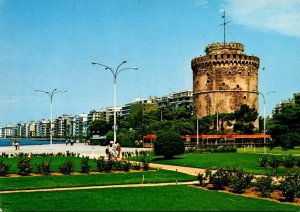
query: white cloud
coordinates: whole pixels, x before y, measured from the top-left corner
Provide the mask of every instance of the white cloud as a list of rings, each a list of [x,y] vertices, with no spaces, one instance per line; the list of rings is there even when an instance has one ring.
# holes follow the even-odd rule
[[[284,35],[300,37],[300,1],[298,0],[238,0],[226,0],[224,7],[228,13],[231,20],[232,21],[245,26],[258,29],[264,31],[274,31]]]

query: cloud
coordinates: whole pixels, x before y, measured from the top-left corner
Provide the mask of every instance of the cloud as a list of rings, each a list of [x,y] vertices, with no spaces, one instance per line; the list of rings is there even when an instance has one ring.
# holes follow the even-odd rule
[[[228,13],[230,19],[234,22],[241,25],[256,29],[263,31],[273,31],[285,35],[289,36],[300,37],[300,0],[250,0],[252,1],[245,0],[225,0],[224,8]]]

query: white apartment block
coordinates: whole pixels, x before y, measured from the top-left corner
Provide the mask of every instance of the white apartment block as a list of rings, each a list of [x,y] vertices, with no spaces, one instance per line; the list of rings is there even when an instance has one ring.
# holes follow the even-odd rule
[[[88,115],[86,114],[82,114],[81,115],[77,115],[74,117],[73,130],[73,134],[71,135],[76,136],[87,136],[88,122]]]
[[[11,124],[7,124],[6,126],[1,128],[1,136],[2,138],[15,137],[16,135],[16,128],[15,126]]]
[[[183,91],[177,92],[172,92],[172,93],[166,96],[161,97],[156,99],[158,106],[158,108],[161,108],[167,106],[171,106],[175,108],[177,108],[181,106],[188,106],[192,107],[193,105],[193,91],[191,90],[187,90]]]

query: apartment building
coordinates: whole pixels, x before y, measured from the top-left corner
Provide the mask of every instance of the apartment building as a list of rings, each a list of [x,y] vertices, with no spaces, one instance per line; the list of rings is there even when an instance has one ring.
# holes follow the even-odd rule
[[[159,109],[160,108],[168,106],[172,106],[173,108],[177,108],[181,106],[193,107],[193,91],[191,90],[186,90],[178,92],[173,92],[166,96],[161,97],[156,99],[156,101]]]

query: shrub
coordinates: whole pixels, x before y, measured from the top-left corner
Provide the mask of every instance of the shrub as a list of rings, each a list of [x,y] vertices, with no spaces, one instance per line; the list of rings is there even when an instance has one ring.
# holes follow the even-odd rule
[[[51,172],[51,160],[47,161],[44,161],[37,165],[37,169],[38,173],[46,175],[49,175]]]
[[[113,164],[112,157],[109,157],[108,161],[105,160],[103,156],[100,157],[100,158],[96,160],[97,171],[98,170],[100,172],[111,172]]]
[[[4,162],[5,161],[0,161],[0,176],[6,176],[8,173],[9,168],[10,170],[10,165]]]
[[[96,161],[95,159],[97,170],[100,172],[104,172],[105,168],[105,163],[104,156],[99,157]]]
[[[208,180],[207,179],[207,176],[206,178],[205,173],[201,173],[199,172],[197,176],[197,180],[199,181],[199,186],[204,186],[204,181]]]
[[[19,176],[20,175],[25,176],[29,175],[32,171],[32,165],[30,163],[31,158],[29,157],[19,157],[17,167]]]
[[[148,160],[146,156],[142,156],[141,160],[143,171],[148,171],[149,169],[149,164]]]
[[[60,165],[59,164],[59,169],[60,173],[67,175],[69,175],[74,172],[74,165],[72,161],[68,160],[68,161]]]
[[[292,168],[293,167],[295,162],[293,157],[290,155],[286,158],[284,157],[282,157],[282,161],[283,165],[287,168]]]
[[[89,158],[87,155],[85,158],[84,156],[81,160],[81,173],[89,173],[90,171]]]
[[[283,192],[283,194],[286,199],[286,201],[293,202],[295,197],[300,197],[300,176],[297,169],[294,173],[292,173],[291,175],[290,170],[287,170],[288,174],[280,183],[279,189]]]
[[[254,177],[253,175],[244,173],[242,170],[234,170],[231,176],[230,180],[230,184],[233,192],[236,193],[240,194],[245,192],[246,189],[250,186],[251,182],[251,181]]]
[[[9,154],[7,154],[4,152],[2,152],[0,157],[3,158],[8,158],[9,156]]]
[[[171,158],[176,155],[178,155],[184,153],[185,149],[184,143],[182,140],[181,136],[175,132],[171,131],[164,132],[160,131],[162,132],[157,133],[157,138],[154,144],[154,151],[156,155],[162,155],[166,158]]]
[[[141,165],[142,164],[138,163],[134,162],[136,163],[132,163],[132,165],[131,165],[133,170],[140,170],[141,169]]]
[[[122,170],[126,172],[128,172],[130,169],[130,162],[128,161],[121,161],[122,166]]]
[[[130,166],[131,166],[129,161],[113,161],[113,165],[112,169],[115,170],[123,171],[128,172],[130,170]]]
[[[232,174],[230,170],[225,168],[218,168],[216,172],[210,176],[209,182],[213,185],[214,189],[219,190],[223,190],[224,188],[224,186],[228,186],[230,182],[231,174]]]
[[[281,161],[278,159],[274,157],[273,156],[270,160],[270,162],[269,162],[271,167],[274,168],[278,168],[278,166],[279,166]]]
[[[255,182],[256,190],[260,192],[260,197],[264,197],[266,198],[270,197],[270,194],[274,189],[273,181],[271,176],[267,174],[267,176],[263,176],[258,178],[256,178],[256,184]]]
[[[269,161],[269,158],[267,157],[261,157],[263,158],[259,158],[260,165],[258,166],[265,168],[266,168]]]
[[[232,145],[228,145],[224,146],[224,145],[219,146],[219,145],[208,146],[198,145],[200,146],[191,147],[187,147],[185,151],[187,153],[196,154],[213,153],[222,153],[237,152],[237,148],[236,147]]]

